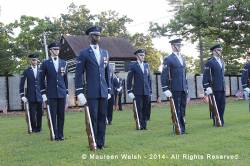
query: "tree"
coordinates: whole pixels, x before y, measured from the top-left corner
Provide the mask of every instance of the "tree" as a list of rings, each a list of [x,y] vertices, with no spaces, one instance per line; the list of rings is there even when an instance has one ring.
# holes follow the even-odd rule
[[[141,33],[137,33],[132,36],[131,36],[130,40],[136,48],[142,48],[146,50],[146,55],[145,59],[150,65],[151,71],[155,71],[154,72],[158,71],[158,69],[161,63],[160,61],[161,55],[161,53],[155,49],[153,47],[152,39],[150,35],[145,35]]]
[[[10,47],[12,52],[15,57],[15,58],[19,58],[18,64],[14,71],[14,72],[19,73],[25,68],[26,68],[28,64],[28,60],[27,56],[32,53],[37,52],[39,53],[41,59],[45,59],[45,54],[43,42],[43,36],[42,36],[44,32],[48,32],[50,35],[49,34],[49,39],[59,38],[58,33],[54,27],[54,25],[49,18],[41,19],[36,17],[28,16],[22,15],[24,16],[21,16],[20,20],[13,23],[6,25],[12,29],[20,30],[16,37],[13,37],[12,42]]]
[[[68,8],[68,13],[66,14],[60,14],[62,15],[58,18],[54,18],[54,22],[55,26],[58,30],[56,30],[62,34],[83,35],[84,35],[87,28],[88,28],[93,25],[93,21],[95,21],[95,16],[91,14],[89,9],[87,9],[85,5],[76,6],[74,3],[71,3]]]
[[[9,27],[4,25],[4,24],[0,22],[0,75],[8,75],[12,73],[14,69],[15,63],[16,62],[15,57],[12,51],[11,46],[12,46],[11,41],[12,39],[11,34],[13,34],[13,30]]]
[[[128,38],[129,36],[127,29],[125,25],[132,22],[132,19],[131,19],[126,16],[119,17],[119,15],[117,12],[109,10],[110,11],[101,12],[100,14],[96,15],[97,19],[98,19],[97,24],[102,27],[103,30],[102,35],[105,36],[119,37],[123,37]]]
[[[201,54],[200,53],[201,64],[201,68],[204,56],[204,50],[209,49],[205,46],[207,45],[211,46],[210,40],[214,44],[219,39],[223,41],[222,43],[224,47],[223,55],[225,60],[226,68],[226,73],[231,74],[237,74],[239,70],[240,66],[239,59],[245,52],[248,46],[247,44],[250,40],[250,34],[249,36],[250,26],[250,1],[240,0],[237,1],[233,0],[229,0],[225,1],[221,0],[184,0],[184,1],[180,8],[173,19],[171,20],[169,24],[160,26],[156,23],[151,23],[150,28],[152,36],[168,36],[174,34],[178,34],[182,36],[186,39],[192,42],[199,41]],[[210,43],[206,43],[207,40]]]
[[[196,74],[200,72],[199,59],[191,57],[192,56],[183,56],[185,57],[187,72],[188,73]]]

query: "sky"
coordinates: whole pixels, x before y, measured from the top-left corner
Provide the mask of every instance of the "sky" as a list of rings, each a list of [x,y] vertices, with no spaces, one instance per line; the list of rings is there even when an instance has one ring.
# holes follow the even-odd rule
[[[166,0],[105,0],[0,0],[1,11],[0,16],[0,21],[6,24],[14,21],[15,20],[19,20],[20,16],[23,15],[35,16],[40,18],[49,17],[59,17],[61,13],[67,13],[67,7],[73,2],[77,5],[86,5],[86,8],[89,9],[91,14],[96,14],[108,10],[113,10],[119,13],[120,16],[125,15],[133,20],[133,22],[127,25],[128,32],[132,34],[138,32],[142,32],[146,34],[148,33],[149,22],[156,22],[160,24],[166,24],[173,17],[173,13],[169,13],[168,10],[170,7],[166,1]],[[169,39],[165,37],[153,39],[154,47],[159,50],[171,53],[171,48],[169,44]],[[183,53],[190,56],[197,56],[198,54],[197,50],[195,49],[195,45],[188,42],[184,42],[184,46],[182,50]]]

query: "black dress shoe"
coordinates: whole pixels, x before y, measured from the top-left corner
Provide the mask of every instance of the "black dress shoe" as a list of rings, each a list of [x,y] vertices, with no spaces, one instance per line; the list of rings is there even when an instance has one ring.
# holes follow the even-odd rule
[[[97,149],[102,150],[103,148],[103,146],[99,145],[97,145]]]
[[[37,132],[37,129],[32,129],[32,132],[35,133]]]
[[[64,137],[59,137],[59,140],[62,141],[64,140]]]
[[[36,129],[37,134],[39,132],[41,132],[41,129]]]

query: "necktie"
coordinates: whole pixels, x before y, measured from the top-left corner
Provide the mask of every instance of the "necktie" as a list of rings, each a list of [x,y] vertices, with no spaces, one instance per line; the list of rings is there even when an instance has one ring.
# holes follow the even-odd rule
[[[94,50],[94,53],[97,61],[100,66],[100,53],[98,49],[97,51],[97,46],[95,45],[93,46]]]
[[[182,58],[180,54],[181,53],[177,53],[177,56],[181,64],[182,66],[183,64]]]
[[[37,77],[37,71],[35,67],[34,66],[33,70],[35,78]]]
[[[217,59],[222,69],[222,63],[219,57],[218,59]]]
[[[54,59],[54,62],[53,62],[56,72],[58,72],[58,64],[57,57],[52,58]]]
[[[144,73],[144,66],[142,61],[140,64],[140,66],[143,73]]]

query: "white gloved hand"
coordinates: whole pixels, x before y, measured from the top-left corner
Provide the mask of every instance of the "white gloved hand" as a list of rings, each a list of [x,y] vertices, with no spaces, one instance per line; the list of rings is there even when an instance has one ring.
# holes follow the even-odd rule
[[[119,92],[122,90],[122,87],[121,87],[116,90]]]
[[[77,96],[79,103],[79,105],[82,106],[86,104],[87,102],[86,98],[85,98],[84,94],[81,93],[78,95]]]
[[[170,90],[167,90],[163,92],[166,97],[172,97],[172,94]]]
[[[244,88],[244,92],[245,91],[249,94],[250,93],[250,89],[247,87],[248,88]]]
[[[132,93],[128,93],[129,98],[133,100],[135,97],[133,93],[131,92]]]
[[[45,94],[42,95],[43,102],[46,102],[47,100],[47,98]]]
[[[111,97],[111,96],[108,92],[108,101]]]
[[[23,96],[21,99],[25,104],[27,101],[28,101],[26,97]]]
[[[66,97],[66,103],[69,104],[69,94],[67,94]]]
[[[206,93],[208,95],[213,94],[212,88],[210,87],[206,88],[205,94]]]

